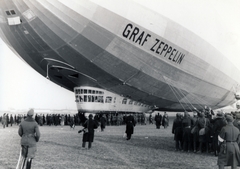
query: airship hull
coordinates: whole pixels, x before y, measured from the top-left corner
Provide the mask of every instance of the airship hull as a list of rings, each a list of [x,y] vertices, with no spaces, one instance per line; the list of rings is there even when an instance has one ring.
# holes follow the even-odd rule
[[[234,103],[235,99],[233,89],[237,86],[240,73],[226,57],[205,41],[190,31],[158,13],[145,8],[133,1],[89,1],[85,0],[59,1],[54,0],[32,1],[7,1],[1,0],[1,9],[0,36],[16,54],[42,75],[72,92],[76,86],[88,86],[100,88],[148,105],[154,106],[161,110],[176,111],[191,110],[195,108],[200,109],[206,106],[213,108],[219,108]],[[124,7],[119,10],[118,5]]]

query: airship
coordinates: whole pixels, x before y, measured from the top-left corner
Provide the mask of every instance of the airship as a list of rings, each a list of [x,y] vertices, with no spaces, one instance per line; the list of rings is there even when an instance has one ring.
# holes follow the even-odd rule
[[[236,100],[236,90],[240,81],[240,72],[227,57],[205,40],[187,28],[161,14],[161,11],[157,12],[133,0],[67,0],[0,0],[0,36],[3,40],[14,53],[44,77],[61,86],[75,93],[75,102],[79,111],[95,112],[100,111],[145,112],[152,110],[169,111],[191,111],[197,109],[202,109],[206,106],[216,109],[233,104]]]

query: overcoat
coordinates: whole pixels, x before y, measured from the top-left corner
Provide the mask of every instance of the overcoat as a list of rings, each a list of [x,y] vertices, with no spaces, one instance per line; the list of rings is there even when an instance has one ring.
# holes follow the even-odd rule
[[[227,125],[227,123],[225,119],[226,118],[216,118],[213,123],[213,130],[212,128],[213,132],[213,148],[216,152],[217,149],[219,152],[218,141],[218,136],[222,128],[226,125]]]
[[[36,147],[36,142],[38,142],[40,137],[40,133],[39,128],[37,123],[33,118],[28,116],[24,121],[23,120],[19,126],[19,128],[18,133],[20,137],[21,135],[21,145],[27,146],[30,147]]]
[[[104,129],[106,125],[106,118],[102,116],[100,119],[101,128]]]
[[[163,117],[159,114],[155,115],[156,126],[158,127],[161,126],[162,118]]]
[[[228,123],[227,125],[222,128],[220,134],[219,133],[220,138],[221,138],[226,141],[226,150],[225,154],[221,145],[220,150],[218,158],[218,165],[233,166],[239,166],[240,164],[240,155],[238,143],[240,138],[239,139],[240,135],[239,129],[234,126],[233,123]]]
[[[169,119],[167,113],[166,115],[164,114],[162,118],[162,126],[168,126],[169,124]]]
[[[126,117],[126,133],[129,134],[133,134],[134,132],[134,127],[136,124],[136,123],[133,116],[131,115],[130,115]]]
[[[199,135],[199,142],[205,142],[203,143],[208,142],[209,142],[209,130],[210,122],[208,118],[203,117],[199,117],[198,120],[197,120],[195,125],[198,127],[199,131],[203,128],[205,127],[206,131],[205,129],[206,133],[203,135]]]
[[[87,119],[83,125],[83,127],[88,129],[88,130],[87,134],[86,132],[84,132],[82,141],[85,142],[93,142],[94,138],[94,129],[98,128],[98,123],[94,120],[90,118],[88,121]]]
[[[173,123],[172,130],[172,134],[174,134],[174,140],[179,141],[183,140],[182,139],[182,132],[183,134],[182,129],[182,122],[180,118],[176,118]]]

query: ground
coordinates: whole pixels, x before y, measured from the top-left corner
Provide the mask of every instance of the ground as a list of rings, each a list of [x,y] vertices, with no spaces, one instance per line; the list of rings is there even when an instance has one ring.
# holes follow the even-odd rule
[[[159,130],[153,125],[146,124],[148,125],[136,125],[134,133],[131,140],[128,141],[123,138],[123,134],[125,130],[125,126],[107,126],[104,132],[101,132],[99,128],[95,131],[95,136],[92,148],[89,150],[81,148],[82,133],[78,134],[78,130],[83,128],[80,126],[76,126],[75,130],[70,130],[69,126],[64,126],[62,129],[61,126],[40,126],[41,137],[37,147],[38,148],[35,159],[33,161],[32,168],[35,169],[97,169],[157,169],[155,168],[164,169],[217,169],[217,158],[212,154],[200,154],[180,152],[176,152],[174,146],[173,134],[171,132],[171,125],[165,130],[162,126]],[[15,125],[12,127],[0,128],[0,169],[15,169],[19,155],[20,147],[20,138],[17,133],[19,127]]]

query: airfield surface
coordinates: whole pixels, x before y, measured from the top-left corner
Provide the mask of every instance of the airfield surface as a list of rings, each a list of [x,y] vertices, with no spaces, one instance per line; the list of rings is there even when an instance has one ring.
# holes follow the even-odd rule
[[[35,159],[33,160],[32,169],[105,169],[217,169],[217,158],[212,154],[208,154],[206,153],[200,154],[181,152],[176,152],[174,146],[173,134],[171,132],[172,124],[165,130],[161,125],[161,129],[156,129],[155,125],[136,125],[134,133],[131,140],[128,141],[123,138],[123,134],[125,130],[125,126],[107,126],[104,132],[101,132],[99,127],[95,132],[95,138],[91,149],[89,150],[81,148],[82,140],[82,133],[78,134],[78,130],[82,129],[82,127],[77,125],[74,131],[68,126],[64,126],[62,129],[61,126],[40,126],[41,137],[37,148],[38,148]],[[19,127],[15,125],[12,127],[0,128],[0,169],[15,169],[19,155],[20,147],[20,138],[17,133]]]

